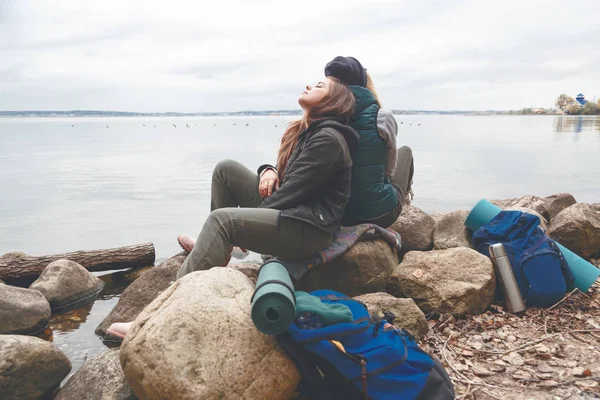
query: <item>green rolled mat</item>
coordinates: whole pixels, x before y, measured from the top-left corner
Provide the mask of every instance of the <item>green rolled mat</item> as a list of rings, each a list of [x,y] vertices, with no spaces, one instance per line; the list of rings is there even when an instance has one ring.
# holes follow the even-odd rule
[[[583,292],[587,292],[600,275],[600,270],[559,243],[556,242],[569,266],[575,279],[573,286],[577,288]],[[464,224],[473,231],[475,231],[484,225],[488,224],[502,209],[498,207],[483,198],[475,205],[466,219]],[[573,290],[572,286],[569,290]]]
[[[293,284],[287,269],[278,259],[273,259],[264,263],[261,267],[259,272],[255,290],[251,300],[251,317],[253,322],[257,329],[263,333],[271,335],[276,335],[284,332],[294,320],[296,316],[296,311],[294,289]]]

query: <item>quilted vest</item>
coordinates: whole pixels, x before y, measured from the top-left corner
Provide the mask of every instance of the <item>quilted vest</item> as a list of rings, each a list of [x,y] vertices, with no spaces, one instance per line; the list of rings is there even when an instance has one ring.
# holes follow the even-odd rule
[[[379,107],[373,95],[368,89],[354,85],[350,87],[356,99],[355,112],[350,124],[360,136],[358,146],[355,150],[352,157],[353,163],[351,185],[351,197],[345,212],[344,220],[352,224],[375,219],[388,213],[397,205],[397,191],[386,177],[385,173],[387,152],[385,142],[378,133],[377,124],[377,118]]]

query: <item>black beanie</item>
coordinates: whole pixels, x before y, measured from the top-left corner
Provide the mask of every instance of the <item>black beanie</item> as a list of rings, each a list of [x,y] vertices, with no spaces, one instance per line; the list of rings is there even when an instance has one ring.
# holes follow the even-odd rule
[[[348,85],[356,85],[366,87],[367,82],[366,71],[358,60],[352,57],[337,56],[325,66],[325,76],[331,76],[336,78]]]

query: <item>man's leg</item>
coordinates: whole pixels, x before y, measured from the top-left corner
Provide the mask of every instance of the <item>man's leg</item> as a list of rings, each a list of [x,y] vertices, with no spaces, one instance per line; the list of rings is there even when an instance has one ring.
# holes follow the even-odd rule
[[[329,246],[333,236],[312,225],[299,220],[287,218],[280,218],[280,210],[256,208],[221,208],[211,212],[201,231],[196,244],[179,271],[178,278],[188,273],[198,270],[206,270],[216,266],[222,265],[229,256],[232,246],[237,246],[251,250],[258,253],[267,254],[289,259],[298,259],[305,258]]]
[[[397,150],[397,162],[393,180],[392,181],[393,186],[397,189],[399,202],[403,203],[411,188],[414,171],[414,163],[412,151],[409,147],[403,146]]]
[[[225,160],[218,163],[213,171],[211,187],[211,211],[216,209],[228,207],[258,207],[262,199],[259,193],[258,187],[259,179],[258,175],[250,170],[240,163],[234,160]]]

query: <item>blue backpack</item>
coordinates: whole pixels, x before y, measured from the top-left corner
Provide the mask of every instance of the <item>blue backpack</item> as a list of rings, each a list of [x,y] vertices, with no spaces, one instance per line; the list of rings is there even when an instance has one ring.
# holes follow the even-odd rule
[[[410,334],[392,326],[394,315],[388,312],[384,313],[385,319],[372,318],[363,303],[331,290],[319,290],[309,294],[319,297],[325,303],[340,303],[349,307],[353,316],[353,321],[340,323],[316,329],[300,329],[294,322],[283,335],[277,335],[277,340],[297,364],[303,376],[303,388],[310,399],[327,400],[342,399],[346,400],[361,399],[382,400],[401,399],[410,400],[414,399],[445,400],[454,398],[454,391],[451,381],[442,365],[419,348]]]
[[[503,244],[511,265],[522,296],[528,306],[548,307],[556,303],[564,297],[568,286],[575,281],[566,261],[555,242],[547,236],[539,226],[539,217],[519,211],[502,211],[489,223],[478,229],[473,235],[473,243],[477,251],[489,257],[489,246],[498,243]]]

